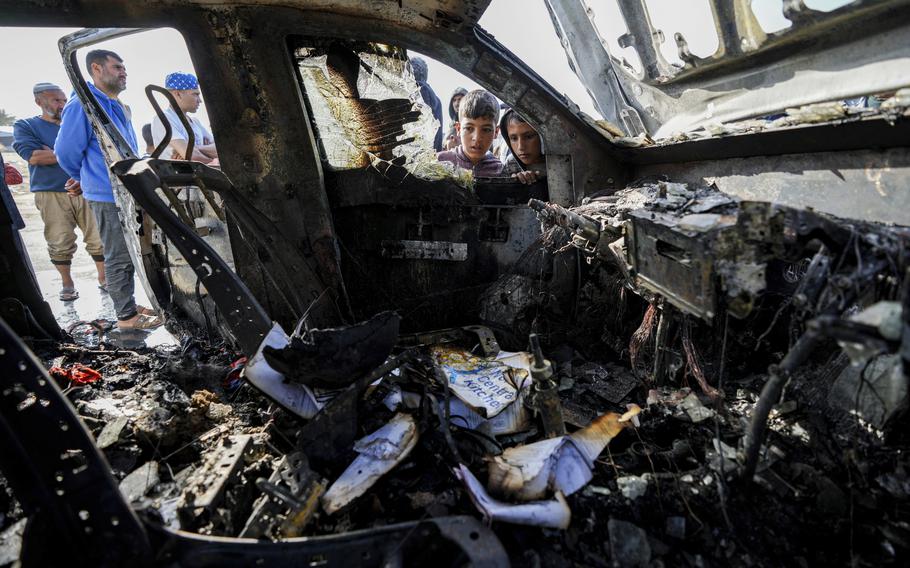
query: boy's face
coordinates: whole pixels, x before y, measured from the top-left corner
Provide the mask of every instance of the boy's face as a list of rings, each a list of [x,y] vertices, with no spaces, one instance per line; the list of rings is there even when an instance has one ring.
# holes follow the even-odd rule
[[[463,117],[455,125],[464,153],[472,162],[476,163],[483,159],[498,133],[498,129],[492,117],[485,117],[471,118]]]
[[[459,108],[460,103],[463,97],[463,95],[457,95],[452,98],[452,105],[453,109],[456,114],[457,115]]]
[[[527,123],[517,122],[510,122],[507,126],[507,135],[513,152],[520,161],[527,165],[535,164],[540,162],[542,157],[540,137],[536,130]]]

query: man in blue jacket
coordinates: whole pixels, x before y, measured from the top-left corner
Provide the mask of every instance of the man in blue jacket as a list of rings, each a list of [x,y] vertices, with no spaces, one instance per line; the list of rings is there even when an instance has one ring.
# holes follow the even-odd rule
[[[30,175],[30,188],[44,224],[44,234],[51,262],[61,275],[62,287],[59,298],[64,301],[71,301],[78,298],[71,272],[71,261],[77,249],[76,227],[82,231],[86,249],[96,263],[99,285],[105,286],[102,243],[93,213],[83,197],[80,185],[59,167],[53,149],[61,121],[61,114],[67,99],[62,90],[52,83],[38,83],[32,88],[36,104],[43,110],[41,115],[18,120],[14,125],[14,150],[27,161]]]
[[[114,304],[119,327],[130,329],[149,329],[160,326],[163,322],[151,309],[137,305],[134,296],[134,270],[125,239],[110,180],[108,167],[97,138],[80,100],[73,95],[62,111],[62,121],[54,149],[59,164],[68,175],[80,183],[84,196],[94,213],[104,248],[104,260],[108,291]],[[93,50],[86,55],[86,66],[94,83],[88,85],[90,91],[134,151],[138,153],[138,147],[127,107],[117,98],[126,87],[126,68],[122,59],[116,53],[105,50]]]

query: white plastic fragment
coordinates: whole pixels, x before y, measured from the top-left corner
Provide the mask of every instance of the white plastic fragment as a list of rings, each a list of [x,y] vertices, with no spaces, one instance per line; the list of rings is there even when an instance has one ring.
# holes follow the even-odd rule
[[[570,496],[591,481],[594,462],[613,437],[628,425],[635,410],[623,415],[608,413],[597,418],[587,427],[566,436],[543,440],[530,444],[507,449],[499,456],[493,457],[489,465],[489,477],[488,488],[495,494],[522,501],[542,499],[549,494],[557,492]]]
[[[691,393],[679,403],[679,407],[685,411],[693,423],[699,423],[712,417],[716,414],[713,410],[708,408],[703,405],[695,393]]]
[[[567,529],[571,520],[571,511],[563,495],[557,492],[552,500],[515,504],[505,503],[492,498],[482,485],[466,466],[460,464],[454,471],[456,476],[463,482],[471,500],[484,517],[487,523],[494,521],[559,529]]]
[[[313,391],[303,384],[290,382],[279,372],[271,367],[265,358],[263,351],[265,347],[284,348],[290,341],[280,324],[275,323],[270,331],[244,369],[243,376],[253,385],[286,409],[305,419],[309,419],[316,415],[326,403],[326,400],[319,401]]]
[[[398,413],[386,425],[355,442],[354,449],[360,454],[331,486],[322,498],[322,508],[331,515],[362,495],[384,475],[391,470],[407,457],[416,445],[418,436],[416,423],[411,415]]]

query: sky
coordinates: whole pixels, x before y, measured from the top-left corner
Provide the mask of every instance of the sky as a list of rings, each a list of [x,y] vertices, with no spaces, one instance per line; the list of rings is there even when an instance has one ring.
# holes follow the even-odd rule
[[[57,44],[58,39],[76,30],[78,28],[8,28],[0,32],[0,53],[28,52],[28,57],[7,57],[4,62],[6,79],[0,87],[0,108],[20,118],[40,114],[40,110],[34,102],[32,87],[37,82],[51,82],[61,86],[68,96],[72,90]],[[97,47],[113,50],[123,58],[127,68],[127,89],[120,97],[133,110],[133,124],[136,131],[154,118],[154,112],[145,96],[144,87],[151,83],[163,86],[165,75],[173,71],[192,71],[193,67],[182,35],[174,29],[156,29],[101,43]],[[83,74],[87,76],[84,66],[84,50],[77,52]],[[199,117],[208,125],[203,105]]]
[[[493,0],[479,23],[559,91],[565,94],[585,112],[599,119],[594,106],[580,82],[568,66],[566,55],[553,28],[543,0]],[[40,114],[31,93],[32,84],[45,81],[59,84],[68,95],[71,89],[57,46],[57,40],[76,29],[58,28],[7,28],[0,32],[0,54],[27,53],[25,56],[7,57],[4,61],[4,81],[0,86],[0,108],[19,118]],[[166,28],[151,30],[103,43],[97,46],[115,51],[123,57],[129,75],[127,89],[120,97],[132,108],[134,126],[137,130],[154,118],[154,112],[145,97],[144,87],[151,83],[162,85],[167,74],[173,71],[194,72],[182,35],[175,30]],[[654,25],[663,31],[666,39],[661,51],[669,62],[678,62],[673,34],[678,31],[684,34],[694,54],[704,56],[713,52],[717,44],[707,0],[647,0]],[[595,24],[615,56],[628,58],[633,65],[637,62],[631,49],[620,49],[615,39],[625,31],[615,0],[588,0]],[[429,82],[445,106],[455,87],[478,88],[475,83],[437,61],[428,58]],[[753,9],[763,27],[770,32],[790,25],[780,12],[781,0],[753,0]],[[805,0],[809,7],[828,10],[844,4],[850,0]],[[197,116],[208,126],[203,90],[203,104]],[[521,15],[520,21],[514,16],[518,11]]]
[[[565,93],[587,113],[596,114],[593,103],[567,64],[567,59],[550,22],[543,0],[494,0],[481,21],[481,25],[528,63],[561,92]],[[26,58],[7,58],[6,80],[0,87],[0,108],[18,117],[32,116],[40,112],[31,95],[31,88],[35,83],[47,81],[61,85],[68,95],[71,91],[56,41],[77,28],[9,28],[0,33],[0,53],[12,53],[26,48],[30,56]],[[123,57],[128,73],[127,90],[120,96],[132,109],[136,130],[154,118],[154,112],[145,98],[144,87],[150,83],[162,85],[166,74],[176,70],[194,72],[182,35],[174,29],[165,28],[144,32],[99,44],[95,47],[113,50]],[[429,69],[429,82],[445,105],[455,87],[478,88],[477,84],[439,62],[426,57]],[[511,15],[521,5],[524,16],[522,26],[509,26]],[[209,124],[205,111],[204,102],[197,115],[204,123]]]

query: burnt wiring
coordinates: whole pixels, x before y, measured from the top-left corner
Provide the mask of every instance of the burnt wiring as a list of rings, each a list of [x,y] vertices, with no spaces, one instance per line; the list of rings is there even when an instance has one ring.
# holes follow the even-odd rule
[[[880,278],[894,263],[883,247],[872,246],[864,262],[857,231],[852,227],[850,238],[838,256],[835,267],[819,295],[819,299],[815,306],[817,315],[806,324],[806,328],[781,362],[769,368],[769,377],[753,410],[749,425],[744,436],[744,461],[742,477],[747,480],[751,479],[756,469],[767,426],[768,417],[773,407],[778,403],[785,388],[798,368],[811,358],[816,350],[826,339],[833,338],[864,344],[877,344],[888,348],[887,342],[882,339],[877,330],[842,318],[856,310],[855,303],[878,299],[865,297],[876,290],[876,286]],[[852,256],[853,262],[848,264],[848,258]]]

